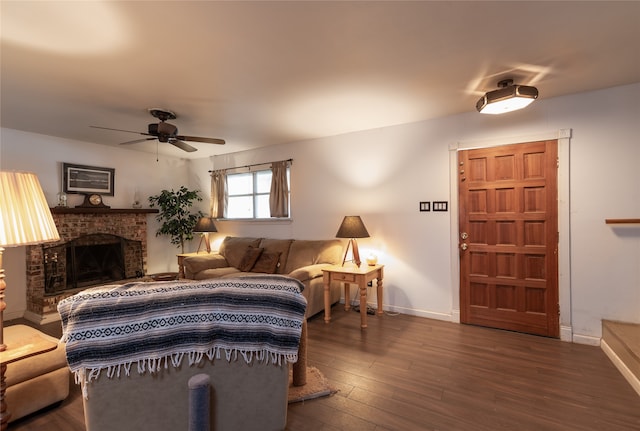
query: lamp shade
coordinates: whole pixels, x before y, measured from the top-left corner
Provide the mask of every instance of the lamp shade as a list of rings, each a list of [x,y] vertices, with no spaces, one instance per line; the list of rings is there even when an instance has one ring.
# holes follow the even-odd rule
[[[201,233],[218,232],[215,226],[213,217],[203,217],[198,220],[196,225],[193,230],[193,232],[197,233]]]
[[[342,222],[336,235],[337,238],[366,238],[370,236],[363,222],[359,216],[345,216]]]
[[[524,108],[538,98],[538,91],[536,87],[520,85],[514,85],[512,79],[508,79],[498,82],[498,89],[488,92],[478,100],[476,107],[479,112],[485,114],[500,114],[513,111]]]
[[[59,235],[48,205],[36,174],[23,172],[0,171],[0,247],[6,247],[36,244],[49,241],[59,240]]]

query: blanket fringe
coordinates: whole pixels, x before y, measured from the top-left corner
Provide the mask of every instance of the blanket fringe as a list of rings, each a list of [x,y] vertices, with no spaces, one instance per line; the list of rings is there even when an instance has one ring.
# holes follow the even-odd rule
[[[171,367],[179,368],[186,353],[189,366],[197,366],[206,358],[210,360],[221,359],[221,350],[228,362],[236,361],[240,355],[247,364],[258,363],[270,363],[281,367],[298,361],[298,354],[283,354],[272,352],[268,350],[244,350],[227,348],[213,347],[203,352],[172,353],[158,358],[146,358],[103,367],[81,368],[73,371],[75,383],[81,385],[83,397],[88,400],[87,385],[98,379],[104,370],[108,379],[121,378],[123,370],[126,377],[130,376],[132,364],[136,363],[138,374],[143,375],[147,373],[154,374]]]

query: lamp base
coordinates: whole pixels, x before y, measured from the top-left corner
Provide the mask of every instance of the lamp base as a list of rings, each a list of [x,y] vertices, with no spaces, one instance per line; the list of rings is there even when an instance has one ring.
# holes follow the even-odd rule
[[[0,430],[4,431],[7,429],[10,416],[5,399],[5,395],[7,387],[5,375],[7,367],[3,361],[0,365]],[[7,347],[4,343],[4,331],[3,312],[6,307],[6,303],[4,302],[6,285],[5,278],[5,274],[3,266],[3,256],[4,248],[0,246],[0,352],[5,351]]]
[[[357,242],[355,238],[351,238],[353,239],[350,239],[346,249],[342,264],[343,267],[344,265],[349,251],[349,247],[353,248],[352,249],[352,261],[353,261],[355,265],[359,267],[361,264]]]
[[[197,251],[197,253],[199,252],[203,242],[205,243],[205,248],[207,252],[207,253],[211,253],[211,251],[210,242],[208,237],[208,233],[204,233],[206,234],[202,234],[201,237]]]

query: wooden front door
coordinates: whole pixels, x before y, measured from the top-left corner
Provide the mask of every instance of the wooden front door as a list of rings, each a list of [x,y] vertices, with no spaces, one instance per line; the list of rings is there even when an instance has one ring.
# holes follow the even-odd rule
[[[488,148],[460,151],[458,161],[459,198],[460,290],[461,322],[466,323],[559,338],[557,191],[557,140],[550,140]]]

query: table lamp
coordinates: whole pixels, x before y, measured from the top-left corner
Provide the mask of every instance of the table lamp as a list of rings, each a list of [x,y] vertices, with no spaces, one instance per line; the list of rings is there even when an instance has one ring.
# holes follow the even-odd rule
[[[30,245],[59,240],[59,235],[37,176],[32,173],[20,172],[0,171],[0,353],[8,348],[4,343],[3,328],[3,310],[7,307],[4,300],[6,287],[4,270],[2,266],[2,254],[5,247]],[[9,416],[6,408],[5,395],[6,385],[5,381],[6,363],[1,363],[0,400],[0,422],[2,431],[7,428]]]
[[[356,238],[366,238],[370,236],[360,216],[345,216],[336,235],[337,238],[348,238],[349,242],[343,259],[342,265],[343,267],[350,247],[352,248],[352,253],[353,261],[359,268],[361,262]]]
[[[201,246],[204,239],[207,254],[211,252],[209,237],[209,233],[213,232],[217,232],[214,222],[214,217],[203,217],[198,220],[193,230],[194,233],[201,233],[201,238],[197,252],[199,252]]]

